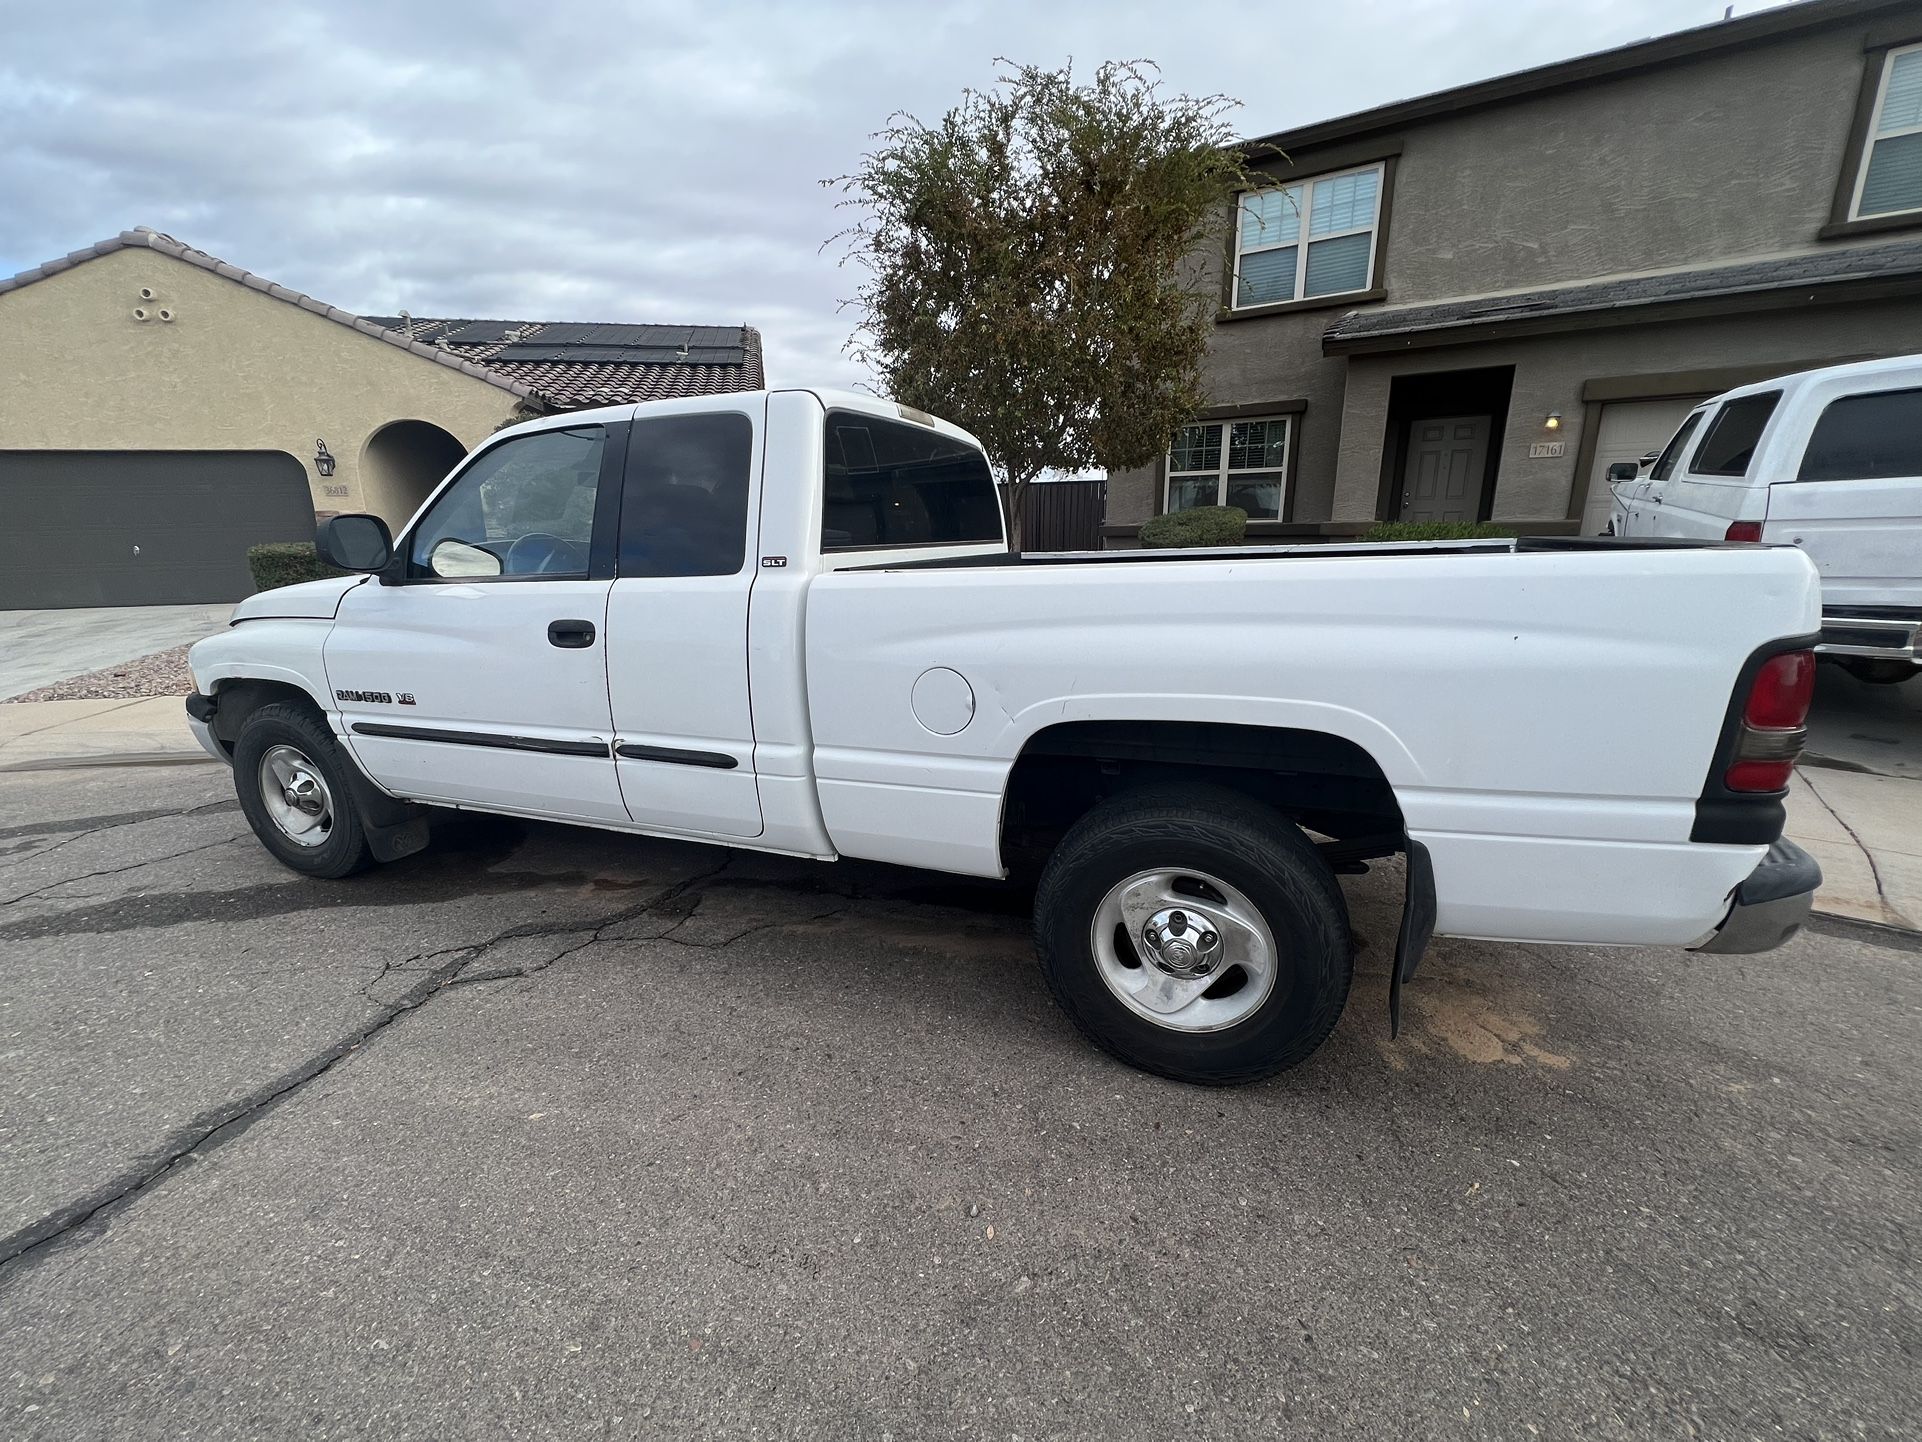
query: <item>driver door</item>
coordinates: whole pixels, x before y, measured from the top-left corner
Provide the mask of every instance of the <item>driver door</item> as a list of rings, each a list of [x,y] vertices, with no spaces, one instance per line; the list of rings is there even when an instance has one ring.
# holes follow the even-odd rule
[[[324,649],[325,668],[349,746],[371,778],[406,798],[569,819],[627,820],[612,755],[604,637],[627,423],[554,427],[501,440],[472,457],[396,544],[396,572],[346,592]]]

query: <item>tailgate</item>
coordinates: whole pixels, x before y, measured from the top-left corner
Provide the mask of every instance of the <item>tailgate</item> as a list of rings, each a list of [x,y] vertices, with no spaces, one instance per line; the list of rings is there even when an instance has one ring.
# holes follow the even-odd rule
[[[1922,606],[1922,476],[1899,478],[1778,482],[1769,486],[1764,541],[1801,547],[1820,572],[1825,607],[1874,606]]]

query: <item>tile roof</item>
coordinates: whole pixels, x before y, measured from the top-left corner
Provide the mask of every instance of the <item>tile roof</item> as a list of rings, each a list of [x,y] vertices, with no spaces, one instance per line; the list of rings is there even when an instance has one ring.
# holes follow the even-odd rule
[[[1644,312],[1682,303],[1760,301],[1774,293],[1826,287],[1922,280],[1922,239],[1890,244],[1853,246],[1707,267],[1614,278],[1528,291],[1346,312],[1324,330],[1323,345],[1328,354],[1385,348],[1400,344],[1445,343],[1456,332],[1490,329],[1541,331],[1566,328],[1566,318],[1616,313],[1621,324],[1644,318]]]
[[[126,248],[143,247],[216,274],[436,363],[463,372],[543,408],[564,409],[761,389],[765,383],[760,334],[750,326],[727,327],[494,321],[359,316],[282,286],[147,227],[137,227],[8,278],[0,278],[0,295]]]
[[[371,318],[374,323],[435,347],[438,351],[485,365],[491,372],[530,386],[563,409],[762,389],[765,383],[760,334],[755,328],[648,324],[544,322],[391,316]]]
[[[0,295],[125,248],[142,247],[201,268],[443,365],[456,369],[524,398],[536,395],[534,385],[478,365],[468,358],[446,352],[383,327],[371,321],[282,286],[147,227],[137,227],[8,278],[0,278]]]

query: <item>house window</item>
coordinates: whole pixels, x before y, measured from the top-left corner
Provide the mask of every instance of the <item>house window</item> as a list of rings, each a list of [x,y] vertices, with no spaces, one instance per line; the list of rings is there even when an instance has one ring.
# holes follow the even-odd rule
[[[1380,163],[1242,195],[1238,206],[1234,307],[1241,308],[1369,290],[1373,275],[1384,168]]]
[[[1229,505],[1242,508],[1251,519],[1279,519],[1282,511],[1291,423],[1286,417],[1206,422],[1181,427],[1175,434],[1168,456],[1168,478],[1164,509],[1171,512],[1201,506]]]
[[[1893,50],[1885,57],[1876,105],[1870,123],[1852,214],[1857,219],[1922,210],[1922,43]]]

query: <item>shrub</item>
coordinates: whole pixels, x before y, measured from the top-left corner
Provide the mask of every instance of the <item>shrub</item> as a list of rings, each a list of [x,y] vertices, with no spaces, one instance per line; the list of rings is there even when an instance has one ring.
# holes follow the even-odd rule
[[[1194,507],[1157,516],[1142,525],[1139,535],[1141,546],[1149,548],[1208,547],[1234,545],[1245,538],[1248,515],[1241,507]]]
[[[1520,534],[1512,528],[1493,523],[1433,522],[1384,522],[1374,526],[1359,539],[1365,542],[1397,542],[1513,538]]]
[[[350,574],[321,561],[313,542],[259,544],[248,548],[248,563],[257,591],[265,591],[302,582]]]

